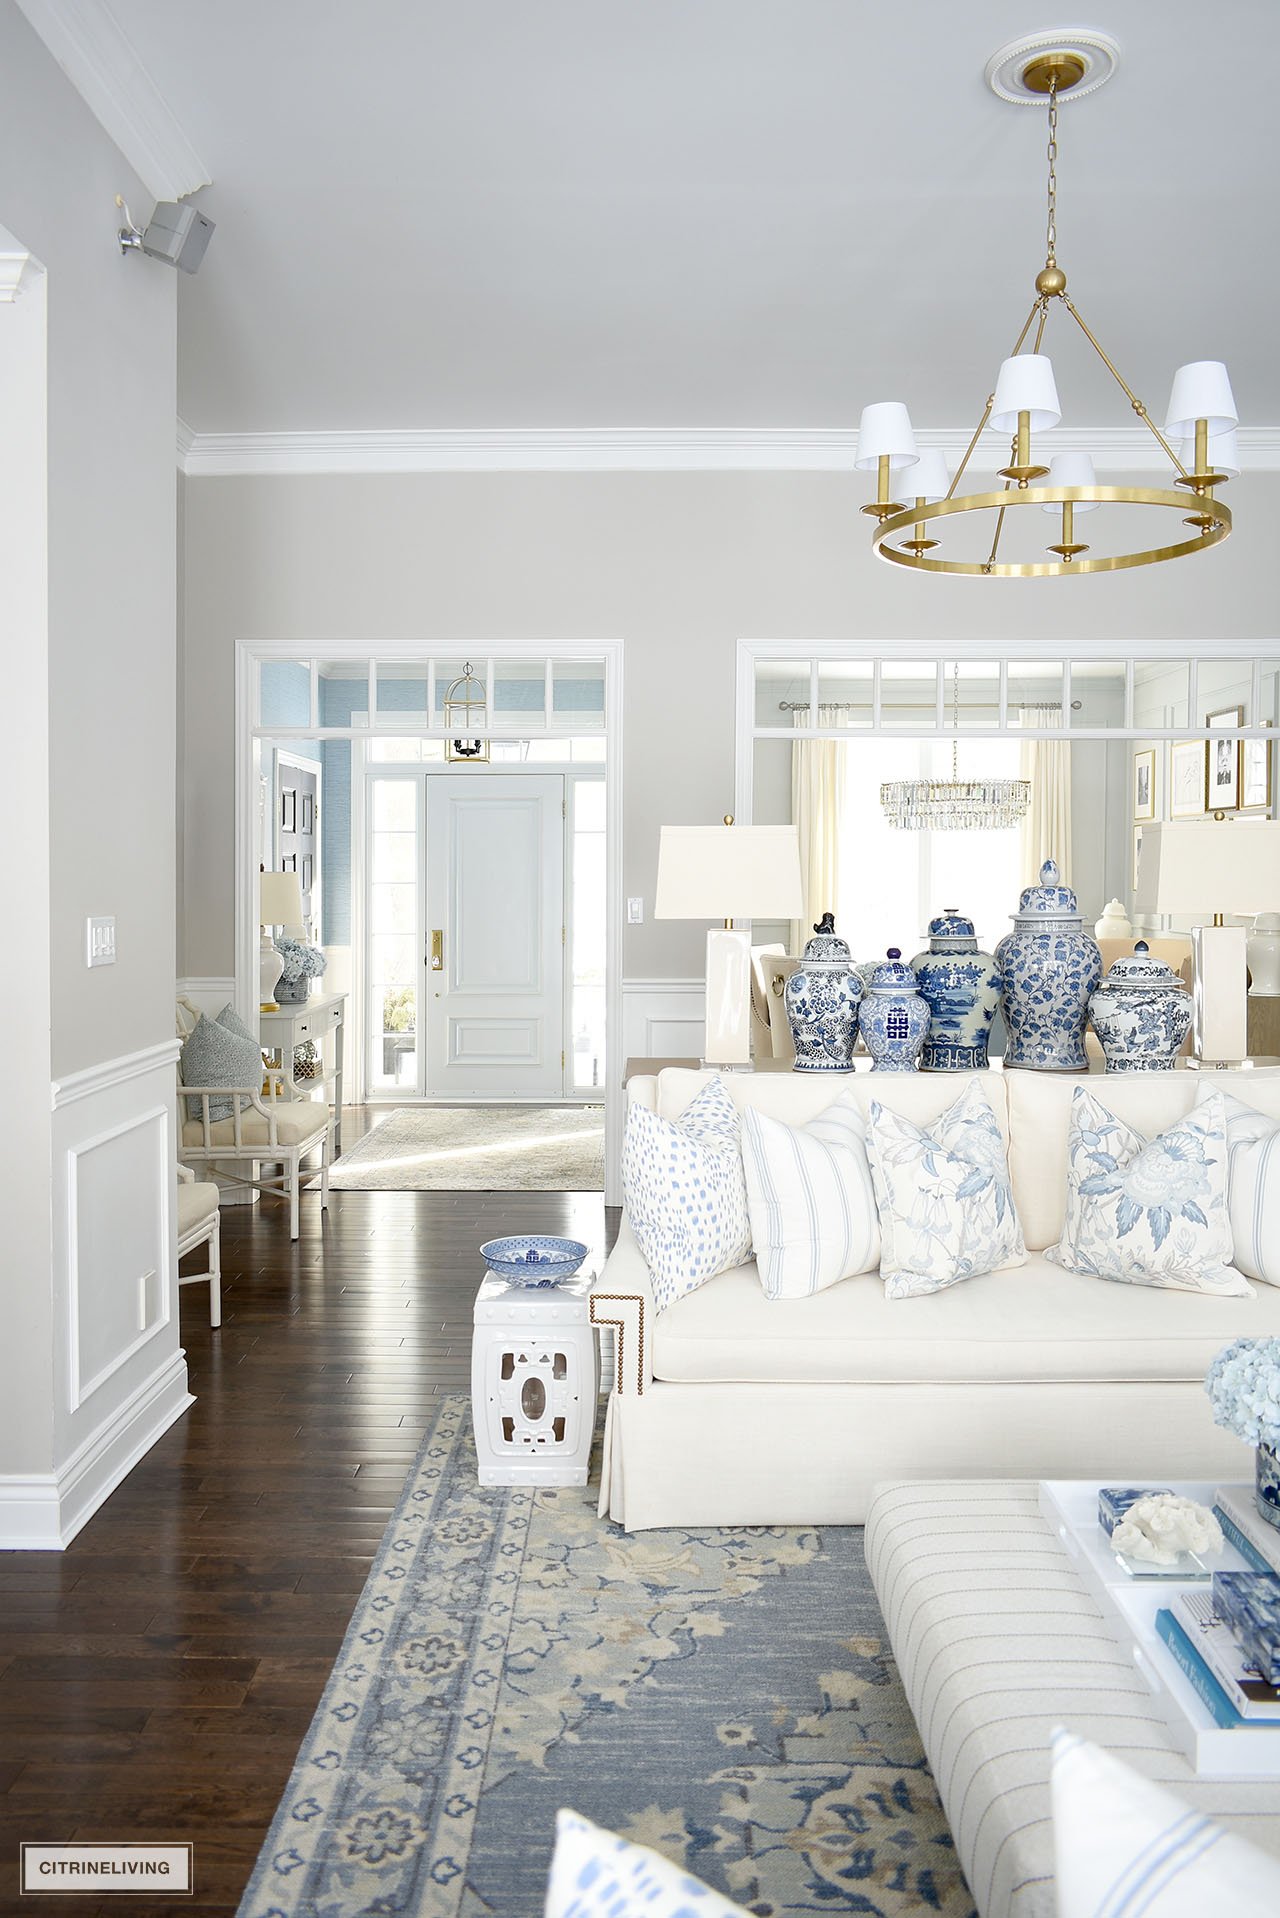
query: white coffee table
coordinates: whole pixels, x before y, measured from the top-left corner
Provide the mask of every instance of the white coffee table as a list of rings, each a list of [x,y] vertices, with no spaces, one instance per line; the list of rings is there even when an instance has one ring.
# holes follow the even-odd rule
[[[982,1918],[1055,1918],[1048,1743],[1054,1726],[1067,1725],[1254,1843],[1280,1857],[1280,1784],[1273,1780],[1237,1782],[1198,1777],[1174,1743],[1162,1712],[1132,1657],[1040,1513],[1036,1482],[956,1481],[879,1487],[866,1526],[866,1556],[903,1682],[951,1827],[961,1864]]]

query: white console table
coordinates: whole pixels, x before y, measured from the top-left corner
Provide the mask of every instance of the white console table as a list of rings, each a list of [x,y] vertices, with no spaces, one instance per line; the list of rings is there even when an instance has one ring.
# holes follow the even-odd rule
[[[315,995],[298,1004],[279,1004],[273,1010],[260,1012],[260,1043],[264,1053],[279,1051],[283,1073],[283,1090],[285,1097],[304,1098],[317,1088],[324,1090],[333,1109],[332,1159],[341,1154],[341,1135],[346,994]],[[320,1056],[320,1068],[312,1078],[296,1082],[293,1077],[294,1048],[309,1039],[315,1043]]]

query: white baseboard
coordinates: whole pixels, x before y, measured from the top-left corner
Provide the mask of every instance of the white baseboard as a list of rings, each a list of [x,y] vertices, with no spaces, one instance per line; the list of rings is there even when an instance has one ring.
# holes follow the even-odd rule
[[[163,1433],[196,1401],[187,1389],[185,1355],[180,1351],[171,1355],[141,1388],[94,1431],[57,1474],[0,1476],[0,1550],[63,1550]]]

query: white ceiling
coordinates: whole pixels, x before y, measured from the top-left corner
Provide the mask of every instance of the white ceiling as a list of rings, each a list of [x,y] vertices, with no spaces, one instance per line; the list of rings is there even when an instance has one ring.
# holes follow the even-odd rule
[[[1000,103],[983,84],[984,60],[1007,39],[1074,18],[1072,10],[1018,0],[922,0],[896,8],[849,0],[313,0],[110,0],[113,14],[212,180],[197,200],[218,226],[197,278],[181,277],[181,414],[198,434],[412,429],[645,428],[851,428],[867,399],[905,397],[918,427],[957,430],[973,422],[1027,311],[1043,249],[1043,115]],[[1158,419],[1180,360],[1225,357],[1244,424],[1280,428],[1274,84],[1280,29],[1276,0],[1104,0],[1087,19],[1121,41],[1121,70],[1101,92],[1061,109],[1059,253],[1080,309]],[[1132,426],[1132,415],[1062,311],[1049,328],[1066,426]]]

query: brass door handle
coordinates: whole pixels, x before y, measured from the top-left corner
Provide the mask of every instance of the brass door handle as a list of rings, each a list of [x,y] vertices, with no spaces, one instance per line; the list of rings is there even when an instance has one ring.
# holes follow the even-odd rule
[[[443,971],[444,967],[443,944],[444,935],[442,929],[433,929],[431,933],[431,946],[429,960],[430,970],[437,972]]]

